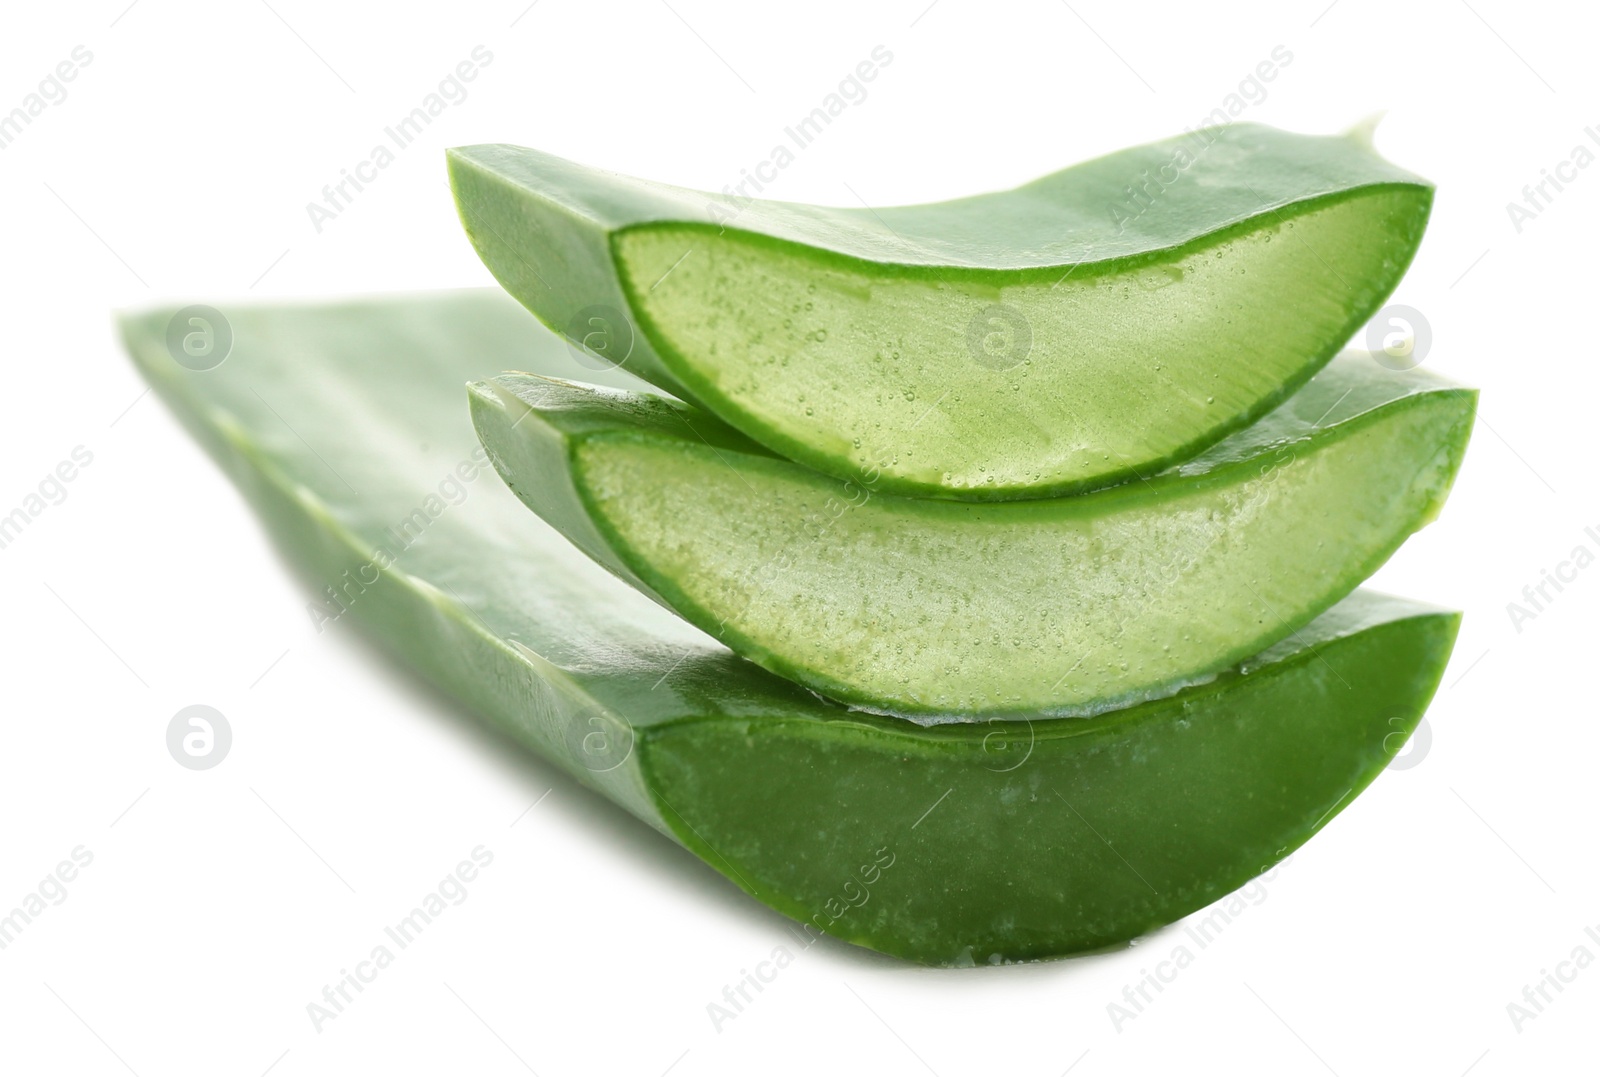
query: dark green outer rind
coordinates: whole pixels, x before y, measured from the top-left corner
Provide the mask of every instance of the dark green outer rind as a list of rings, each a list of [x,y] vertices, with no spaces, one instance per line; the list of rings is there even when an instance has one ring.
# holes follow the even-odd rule
[[[473,423],[500,476],[520,499],[605,569],[763,668],[846,705],[928,721],[946,719],[944,712],[912,700],[871,695],[821,669],[796,663],[703,607],[641,554],[606,520],[581,477],[580,447],[589,438],[670,440],[713,449],[720,464],[746,472],[759,484],[761,472],[808,476],[818,488],[832,487],[840,503],[856,504],[863,489],[787,461],[693,406],[647,394],[594,390],[584,385],[535,375],[509,374],[469,386]],[[907,513],[973,521],[1092,517],[1104,504],[1157,503],[1171,490],[1235,482],[1273,464],[1281,452],[1337,452],[1336,443],[1375,423],[1394,419],[1403,408],[1455,409],[1455,416],[1443,429],[1436,455],[1446,459],[1446,480],[1385,543],[1362,561],[1338,566],[1318,599],[1292,615],[1276,609],[1254,638],[1244,639],[1212,668],[1191,671],[1193,678],[1208,676],[1297,631],[1345,597],[1382,566],[1412,533],[1433,520],[1445,501],[1470,439],[1477,393],[1422,370],[1393,371],[1378,367],[1370,357],[1353,353],[1340,359],[1272,414],[1190,462],[1147,480],[1078,496],[999,503],[971,503],[873,494],[873,500],[893,503]],[[1037,712],[996,711],[983,718],[1032,718]],[[1155,685],[1150,694],[1174,691],[1172,686]],[[1104,701],[1109,708],[1126,703],[1120,699]]]
[[[1121,203],[1145,171],[1156,172],[1181,148],[1197,152],[1199,134],[1193,133],[1109,154],[1065,169],[1012,190],[929,204],[881,208],[821,206],[753,199],[738,215],[739,230],[818,248],[888,267],[899,266],[997,271],[1053,269],[1118,260],[1178,248],[1228,227],[1310,200],[1369,187],[1403,185],[1431,191],[1429,182],[1384,160],[1357,136],[1301,136],[1252,123],[1207,130],[1212,140],[1185,172],[1185,180],[1162,190],[1161,213],[1146,213],[1118,226],[1108,209]],[[720,196],[590,168],[536,150],[501,143],[454,148],[447,152],[453,178],[492,177],[538,201],[539,212],[588,222],[601,235],[653,222],[695,223],[723,227],[726,204]]]
[[[995,725],[930,728],[843,711],[740,660],[597,569],[486,474],[477,477],[465,501],[446,510],[355,598],[348,613],[420,673],[530,748],[703,857],[757,899],[813,924],[826,917],[826,902],[806,880],[772,877],[742,826],[768,824],[793,864],[850,866],[855,850],[781,834],[783,813],[729,819],[717,799],[749,795],[748,770],[722,773],[696,765],[695,737],[714,735],[798,780],[841,776],[778,746],[816,736],[833,747],[863,746],[861,788],[889,788],[899,759],[942,760],[979,781],[1012,761],[994,748]],[[407,515],[475,446],[458,398],[461,384],[483,365],[557,370],[563,348],[499,293],[462,293],[311,307],[228,309],[235,340],[231,357],[215,371],[184,371],[165,352],[166,310],[125,317],[121,327],[130,352],[150,383],[261,513],[270,533],[317,594],[389,543],[381,528]],[[1241,717],[1257,688],[1340,659],[1362,640],[1363,672],[1394,706],[1359,714],[1340,706],[1348,725],[1315,745],[1296,738],[1293,751],[1326,761],[1337,781],[1297,782],[1298,800],[1234,822],[1273,833],[1267,858],[1244,847],[1178,886],[1155,920],[1153,907],[1135,909],[1138,930],[1186,913],[1265,867],[1327,821],[1397,748],[1413,727],[1443,666],[1456,616],[1404,601],[1361,592],[1254,663],[1254,673],[1228,679],[1230,697],[1199,690],[1090,722],[1063,720],[1003,727],[1086,745],[1118,719],[1138,729],[1144,716],[1209,706]],[[960,964],[963,922],[1008,915],[1007,873],[1027,864],[1046,874],[1084,863],[1076,850],[1019,850],[953,835],[901,863],[899,878],[914,885],[903,906],[879,889],[868,926],[848,917],[827,922],[828,933],[920,962]],[[1017,938],[1015,958],[1064,954],[1107,931],[1071,921],[1072,910],[1055,909]],[[610,771],[591,770],[574,744],[598,716],[632,730],[634,751]],[[930,928],[916,898],[964,877],[993,881],[954,903],[949,929]],[[877,835],[880,819],[833,814],[857,829],[835,837],[860,842]],[[795,820],[829,802],[821,785],[788,812]],[[1279,716],[1295,718],[1320,690],[1313,685]],[[912,831],[931,836],[949,801]],[[704,798],[683,788],[686,774],[698,775]],[[1264,776],[1239,771],[1228,779],[1241,787]],[[969,802],[961,812],[980,822],[986,814]],[[1214,833],[1201,817],[1178,823]],[[1073,756],[1045,749],[1034,761]]]
[[[1066,266],[1080,277],[1170,257],[1225,239],[1264,219],[1274,221],[1375,188],[1406,187],[1418,195],[1418,221],[1390,276],[1353,308],[1344,333],[1306,363],[1282,388],[1166,457],[1143,465],[1143,472],[1171,465],[1260,417],[1304,383],[1378,307],[1410,265],[1431,208],[1432,184],[1380,158],[1360,137],[1305,137],[1249,123],[1207,130],[1204,150],[1195,132],[1081,163],[1016,189],[928,205],[883,208],[827,207],[757,200],[745,204],[731,223],[722,197],[593,169],[542,152],[510,145],[469,146],[448,150],[449,174],[462,224],[482,260],[504,287],[559,334],[576,311],[594,305],[611,307],[638,327],[623,365],[641,378],[715,413],[776,451],[824,472],[852,478],[853,469],[756,420],[693,373],[633,306],[616,258],[615,237],[627,229],[665,222],[735,229],[777,245],[803,245],[819,256],[872,263],[876,270],[949,280],[957,277],[1058,278]],[[1180,181],[1162,189],[1157,212],[1141,213],[1117,231],[1108,208],[1121,203],[1142,173],[1156,174],[1180,150],[1199,153]],[[883,490],[913,495],[985,500],[1065,494],[1131,477],[1132,469],[1087,482],[1057,484],[1040,490],[948,491],[883,475]]]
[[[913,742],[884,743],[882,730],[781,722],[741,729],[739,722],[678,723],[645,744],[643,770],[660,802],[682,806],[688,846],[726,869],[742,887],[815,930],[921,963],[951,966],[1033,960],[1095,950],[1136,937],[1210,904],[1295,851],[1373,780],[1409,737],[1439,682],[1459,627],[1456,615],[1440,613],[1379,625],[1286,658],[1247,678],[1231,673],[1205,686],[1094,719],[1059,719],[999,727],[941,726]],[[881,873],[860,869],[887,857],[895,862]]]

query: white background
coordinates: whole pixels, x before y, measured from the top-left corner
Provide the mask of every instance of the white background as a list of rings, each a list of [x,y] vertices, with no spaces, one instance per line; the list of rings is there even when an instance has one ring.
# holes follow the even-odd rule
[[[1205,5],[1043,0],[777,4],[464,0],[416,15],[390,5],[274,0],[16,4],[0,37],[0,113],[13,107],[80,44],[94,60],[0,155],[0,268],[6,304],[0,514],[16,506],[80,444],[94,460],[0,557],[5,722],[0,764],[0,912],[23,899],[78,845],[94,860],[0,955],[0,1072],[84,1074],[581,1073],[1060,1073],[1503,1074],[1593,1072],[1600,964],[1589,967],[1519,1030],[1506,1007],[1581,944],[1600,958],[1600,873],[1594,854],[1600,568],[1587,568],[1535,617],[1515,626],[1506,607],[1581,544],[1600,553],[1600,498],[1595,497],[1595,226],[1600,214],[1600,166],[1588,169],[1519,233],[1505,208],[1600,125],[1595,23],[1584,10],[1498,0],[1321,0]],[[1429,750],[1390,771],[1260,890],[1254,903],[1134,1020],[1114,1024],[1106,1006],[1187,938],[1181,924],[1116,953],[1026,967],[923,971],[828,941],[803,952],[742,1016],[716,1029],[705,1007],[778,945],[795,946],[782,921],[674,845],[422,690],[344,624],[317,636],[305,600],[239,497],[140,382],[113,342],[109,310],[171,300],[216,302],[490,283],[455,221],[440,151],[448,145],[510,140],[616,170],[714,190],[736,181],[879,44],[894,61],[768,192],[790,200],[887,205],[1004,188],[1087,157],[1182,131],[1216,107],[1279,44],[1294,56],[1243,118],[1328,134],[1386,108],[1379,149],[1440,185],[1432,228],[1395,300],[1423,311],[1433,331],[1428,367],[1482,388],[1481,420],[1449,508],[1381,571],[1377,586],[1468,611],[1456,654],[1428,718]],[[460,102],[319,235],[304,209],[479,44],[495,57]],[[478,844],[496,857],[455,907],[319,1033],[305,1008]],[[167,721],[192,702],[221,709],[235,744],[215,770],[183,770],[165,749]]]

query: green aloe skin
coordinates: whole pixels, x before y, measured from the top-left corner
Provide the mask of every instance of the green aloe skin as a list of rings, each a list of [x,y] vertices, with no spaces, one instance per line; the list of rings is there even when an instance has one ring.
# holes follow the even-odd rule
[[[318,617],[356,620],[420,673],[532,749],[692,851],[757,899],[823,933],[921,963],[955,965],[1047,958],[1116,944],[1203,907],[1291,853],[1347,804],[1402,746],[1436,687],[1454,640],[1458,615],[1359,591],[1281,644],[1204,685],[1095,718],[975,721],[930,727],[844,709],[745,662],[594,565],[489,475],[458,394],[485,366],[551,373],[568,368],[567,349],[501,294],[457,293],[319,306],[254,307],[229,311],[234,350],[219,368],[196,373],[177,364],[166,349],[167,309],[124,318],[123,337],[139,369],[236,483],[311,586]],[[599,375],[618,390],[639,387],[623,372]]]
[[[1340,358],[1270,415],[1175,470],[1114,488],[1054,499],[985,504],[879,495],[871,482],[842,482],[774,456],[715,419],[677,401],[513,374],[472,388],[473,422],[499,471],[520,498],[604,566],[760,665],[834,699],[869,710],[930,720],[977,715],[1089,715],[1196,683],[1297,630],[1358,585],[1442,506],[1470,436],[1476,393],[1420,371],[1394,372],[1354,353]]]
[[[1432,185],[1378,157],[1362,135],[1319,139],[1241,123],[1121,151],[1008,191],[931,205],[873,209],[754,201],[734,207],[715,196],[584,167],[531,149],[490,144],[450,150],[451,179],[467,234],[499,282],[547,324],[680,398],[696,404],[780,455],[842,479],[873,473],[884,492],[971,501],[1059,496],[1147,474],[1197,453],[1264,414],[1307,381],[1378,308],[1406,270],[1426,227]]]

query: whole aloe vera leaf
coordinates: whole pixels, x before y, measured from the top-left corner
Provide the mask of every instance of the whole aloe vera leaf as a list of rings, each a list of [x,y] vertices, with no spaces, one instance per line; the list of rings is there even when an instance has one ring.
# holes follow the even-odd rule
[[[125,317],[124,339],[139,368],[255,506],[276,541],[310,582],[319,619],[348,615],[423,675],[535,751],[696,853],[749,894],[818,931],[921,963],[949,965],[1050,957],[1117,943],[1185,915],[1235,888],[1300,846],[1377,774],[1418,721],[1449,656],[1458,615],[1367,592],[1352,596],[1291,639],[1202,687],[1099,717],[926,726],[841,709],[738,658],[594,565],[489,475],[460,398],[463,383],[486,368],[561,369],[565,347],[501,294],[459,293],[319,305],[231,309],[233,350],[221,367],[196,373],[167,353],[168,309]]]
[[[605,172],[522,147],[482,144],[449,151],[452,183],[466,232],[498,281],[549,325],[683,399],[692,401],[779,454],[840,478],[876,473],[886,493],[1004,501],[1074,492],[1150,472],[1188,457],[1263,414],[1311,377],[1380,306],[1411,262],[1431,211],[1432,185],[1380,158],[1361,137],[1307,137],[1241,123],[1113,153],[1008,191],[920,206],[833,208],[718,196]]]

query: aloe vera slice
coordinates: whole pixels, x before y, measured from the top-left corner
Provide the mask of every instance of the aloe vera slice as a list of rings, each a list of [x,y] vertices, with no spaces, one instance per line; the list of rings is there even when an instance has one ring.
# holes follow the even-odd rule
[[[588,168],[530,149],[489,144],[450,150],[450,172],[462,220],[480,256],[504,287],[549,325],[663,389],[699,405],[779,454],[840,478],[876,473],[885,492],[979,500],[1037,497],[1101,486],[1187,458],[1265,413],[1308,379],[1370,317],[1402,276],[1424,232],[1432,186],[1383,160],[1358,136],[1317,139],[1242,123],[1114,153],[1008,191],[938,204],[881,209],[738,201]]]
[[[141,371],[257,508],[274,538],[307,579],[320,617],[337,593],[348,613],[412,667],[527,746],[693,851],[746,892],[799,921],[796,947],[819,931],[925,964],[951,964],[1050,957],[1122,941],[1207,905],[1296,849],[1350,801],[1403,745],[1436,686],[1454,639],[1457,615],[1361,592],[1247,666],[1169,698],[1097,718],[924,726],[843,710],[744,661],[605,573],[524,508],[483,466],[471,481],[478,446],[460,399],[460,385],[483,365],[562,370],[564,348],[503,294],[457,293],[320,306],[229,309],[234,345],[225,364],[203,373],[182,368],[166,351],[167,309],[124,318],[124,338]]]
[[[1085,714],[1166,693],[1215,673],[1298,629],[1376,570],[1410,533],[1433,519],[1445,498],[1469,436],[1476,393],[1422,372],[1394,372],[1354,354],[1339,358],[1275,412],[1176,470],[1114,488],[1055,499],[983,504],[882,495],[776,457],[722,423],[677,401],[513,374],[472,387],[475,425],[499,470],[522,500],[604,566],[760,665],[836,700],[897,715]]]

